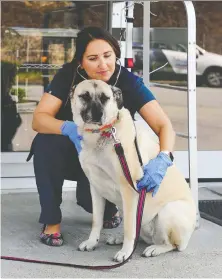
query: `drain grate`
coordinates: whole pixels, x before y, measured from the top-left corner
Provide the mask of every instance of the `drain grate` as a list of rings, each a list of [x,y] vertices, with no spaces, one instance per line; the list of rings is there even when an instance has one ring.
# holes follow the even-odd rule
[[[199,201],[199,206],[200,216],[205,219],[212,222],[222,226],[222,200],[203,200]]]

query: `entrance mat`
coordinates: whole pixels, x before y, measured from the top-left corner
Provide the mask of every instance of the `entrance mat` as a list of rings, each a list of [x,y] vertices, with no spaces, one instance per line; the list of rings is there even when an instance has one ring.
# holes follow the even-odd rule
[[[222,226],[222,200],[203,200],[199,201],[199,206],[200,216],[205,219],[212,222]]]

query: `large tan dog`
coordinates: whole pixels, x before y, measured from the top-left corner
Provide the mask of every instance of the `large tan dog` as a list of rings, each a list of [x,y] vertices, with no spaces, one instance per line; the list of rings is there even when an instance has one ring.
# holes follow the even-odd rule
[[[115,152],[113,144],[114,142],[113,138],[105,136],[101,131],[109,129],[109,124],[112,124],[116,129],[116,136],[122,144],[134,184],[136,189],[136,182],[143,177],[143,171],[139,162],[134,142],[136,136],[144,165],[159,153],[159,146],[158,142],[149,130],[135,122],[135,126],[128,110],[122,107],[122,94],[119,89],[111,87],[102,81],[94,80],[87,80],[80,83],[75,89],[73,98],[71,100],[73,115],[73,119],[79,128],[79,132],[83,137],[82,146],[82,150],[79,157],[81,165],[90,182],[93,207],[93,219],[92,230],[90,234],[89,239],[80,244],[79,249],[83,251],[92,251],[98,244],[101,230],[103,226],[103,220],[105,199],[109,200],[123,210],[124,228],[124,236],[111,237],[108,241],[109,244],[119,244],[123,242],[122,248],[114,257],[114,261],[121,262],[130,255],[134,247],[134,243],[136,231],[136,215],[138,198],[138,194],[129,184],[125,178],[118,158]],[[147,193],[145,203],[141,231],[141,237],[149,244],[153,244],[145,249],[143,253],[144,257],[156,256],[175,249],[182,251],[187,247],[190,238],[195,228],[196,220],[196,208],[189,187],[180,171],[179,171],[175,165],[169,167],[165,176],[156,195],[153,198],[151,193]]]

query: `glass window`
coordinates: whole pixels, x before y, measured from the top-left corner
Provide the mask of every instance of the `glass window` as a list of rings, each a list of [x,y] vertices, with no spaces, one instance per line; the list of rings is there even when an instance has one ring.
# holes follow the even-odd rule
[[[149,52],[150,82],[166,85],[166,88],[153,87],[151,88],[164,110],[166,111],[173,123],[174,128],[179,135],[176,140],[176,150],[188,150],[188,140],[183,136],[188,134],[188,121],[187,117],[188,113],[187,84],[188,73],[187,62],[187,23],[185,9],[182,1],[151,1],[150,32],[150,48]],[[215,29],[215,26],[221,26],[222,21],[215,17],[213,10],[215,7],[209,4],[208,7],[203,7],[202,3],[197,1],[195,5],[196,18],[197,22],[196,63],[197,103],[197,138],[198,150],[204,151],[208,151],[222,150],[222,138],[221,127],[222,111],[221,107],[222,101],[222,57],[221,38],[218,34],[220,28]],[[134,28],[133,32],[134,44],[133,52],[134,56],[135,66],[132,71],[139,76],[143,76],[143,64],[149,61],[143,61],[143,51],[147,51],[148,46],[143,44],[143,39],[142,32],[148,32],[148,29],[143,30],[143,6],[138,3],[135,5],[134,16]],[[178,87],[179,90],[169,89],[170,86]],[[205,32],[203,28],[207,29],[210,32]],[[221,3],[217,5],[218,11]]]
[[[78,31],[84,27],[93,25],[107,28],[107,8],[108,2],[94,1],[96,2],[86,1],[16,1],[10,2],[6,1],[1,3],[2,11],[2,19],[1,32],[2,36],[1,55],[1,68],[2,88],[1,92],[2,96],[1,109],[1,132],[2,138],[1,151],[29,151],[31,143],[36,133],[32,129],[32,119],[33,113],[46,87],[54,75],[63,64],[71,61],[75,51],[75,38]]]

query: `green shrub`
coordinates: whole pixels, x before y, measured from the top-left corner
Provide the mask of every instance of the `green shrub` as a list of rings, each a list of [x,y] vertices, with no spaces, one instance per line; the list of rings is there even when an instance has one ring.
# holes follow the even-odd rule
[[[19,82],[20,84],[24,84],[26,81],[27,78],[28,80],[28,84],[42,84],[42,72],[38,71],[39,72],[30,71],[28,72],[19,72],[18,75]]]
[[[22,88],[18,88],[18,102],[22,102],[26,94],[25,90]],[[17,96],[17,89],[15,88],[13,88],[10,93],[12,94],[10,95],[14,95]]]

